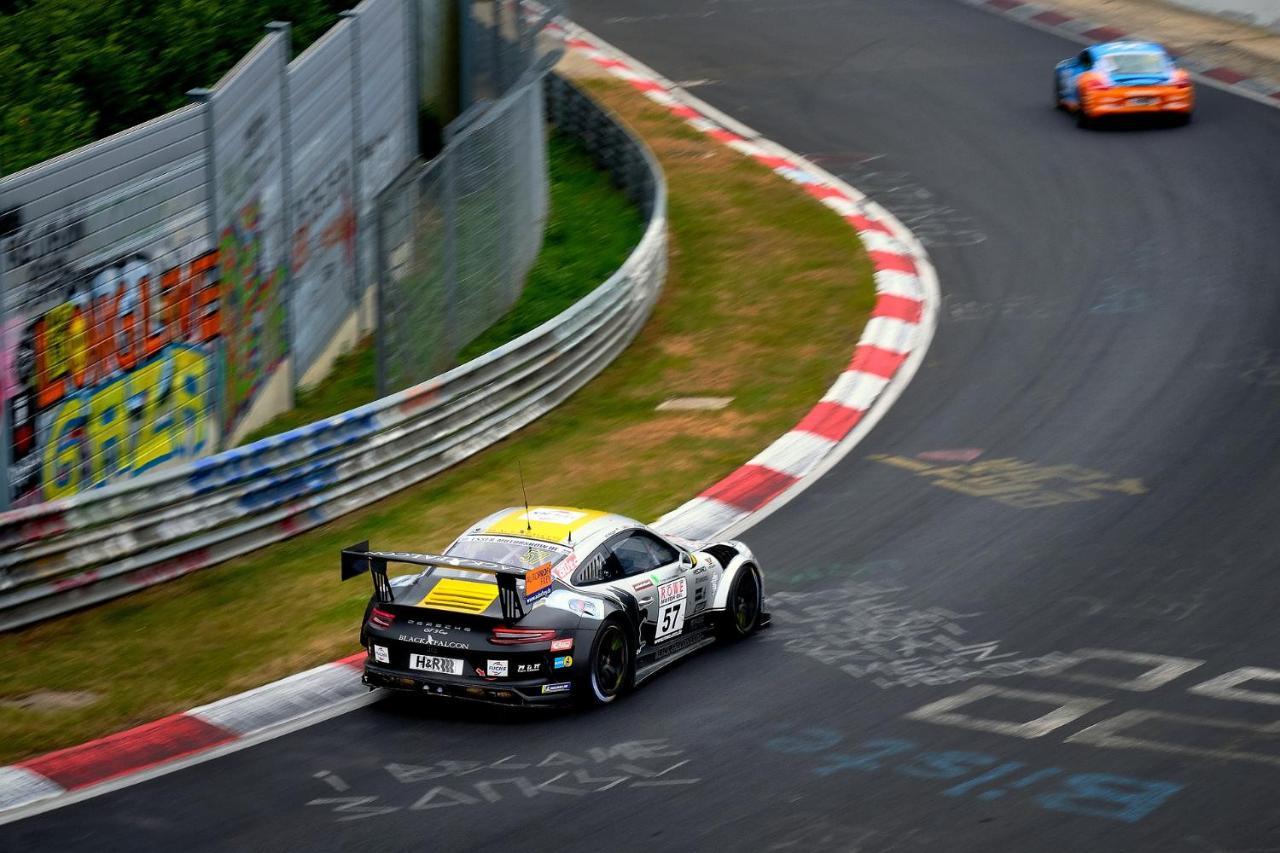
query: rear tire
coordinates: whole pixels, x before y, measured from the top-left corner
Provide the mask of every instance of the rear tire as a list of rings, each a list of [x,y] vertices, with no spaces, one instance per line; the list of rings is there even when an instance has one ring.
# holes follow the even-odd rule
[[[1084,99],[1082,93],[1077,93],[1077,108],[1075,116],[1077,128],[1088,129],[1092,128],[1094,123],[1092,118],[1088,114],[1085,108]]]
[[[719,628],[721,639],[732,640],[743,639],[755,631],[759,625],[762,608],[762,598],[759,579],[753,567],[745,565],[734,581]]]
[[[1184,113],[1175,114],[1173,118],[1173,125],[1178,127],[1189,125],[1192,121],[1193,112],[1186,112]]]
[[[589,656],[586,662],[587,669],[584,680],[584,689],[580,692],[585,704],[600,706],[615,702],[631,685],[634,673],[634,655],[633,644],[623,623],[617,619],[611,619],[604,622],[594,638]]]

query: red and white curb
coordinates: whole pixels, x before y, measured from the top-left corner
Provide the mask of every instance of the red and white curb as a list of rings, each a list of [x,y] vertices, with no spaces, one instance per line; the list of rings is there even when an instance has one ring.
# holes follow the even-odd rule
[[[1127,32],[1095,21],[1070,15],[1052,7],[1023,0],[961,0],[969,5],[1021,21],[1042,30],[1052,32],[1083,44],[1127,39],[1160,41],[1160,39]],[[1208,85],[1238,94],[1274,107],[1280,107],[1280,82],[1248,75],[1230,67],[1202,62],[1188,56],[1178,56],[1180,65]]]
[[[849,364],[816,405],[793,428],[753,458],[690,501],[663,516],[653,525],[667,534],[695,540],[732,536],[781,507],[847,454],[886,412],[916,371],[933,336],[940,299],[936,275],[922,245],[898,220],[863,194],[811,162],[769,140],[684,91],[665,78],[591,34],[569,24],[565,43],[695,128],[798,185],[856,229],[874,267],[877,301]]]
[[[39,756],[0,769],[0,825],[59,807],[229,753],[344,712],[376,698],[359,680],[365,656],[364,652],[290,676],[249,691],[76,746]]]
[[[693,539],[731,535],[778,508],[846,454],[884,414],[917,369],[932,338],[940,299],[934,271],[922,246],[900,222],[856,190],[801,157],[769,141],[675,86],[664,78],[572,24],[565,23],[567,44],[697,129],[765,165],[835,211],[857,230],[875,268],[877,302],[848,366],[822,398],[796,426],[739,469],[658,521],[655,526],[671,534]],[[0,768],[0,825],[142,781],[249,746],[342,713],[377,699],[355,676],[363,668],[363,652],[228,698],[73,747]]]

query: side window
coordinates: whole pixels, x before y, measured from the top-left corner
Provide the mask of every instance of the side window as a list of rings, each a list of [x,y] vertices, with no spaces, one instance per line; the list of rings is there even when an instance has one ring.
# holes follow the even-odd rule
[[[611,581],[625,576],[617,558],[606,548],[600,548],[595,551],[579,566],[572,579],[572,583],[576,585],[589,585]]]
[[[679,551],[669,544],[654,536],[644,533],[637,533],[636,535],[643,538],[649,546],[651,552],[658,565],[669,565],[678,561],[680,556]]]
[[[1088,69],[1093,67],[1093,62],[1092,57],[1088,49],[1085,49],[1079,55],[1078,60],[1082,68]]]
[[[615,543],[612,547],[612,552],[619,562],[625,576],[637,575],[655,569],[660,565],[653,553],[645,536],[637,531]]]

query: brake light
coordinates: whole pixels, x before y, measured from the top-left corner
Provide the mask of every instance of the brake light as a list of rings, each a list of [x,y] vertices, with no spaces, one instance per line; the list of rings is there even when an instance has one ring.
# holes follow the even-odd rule
[[[554,640],[557,632],[553,629],[537,629],[527,628],[497,627],[492,630],[489,638],[491,643],[499,645],[512,645],[542,643]]]
[[[1087,77],[1082,81],[1084,88],[1093,91],[1105,89],[1109,87],[1109,83],[1097,77]]]
[[[1176,88],[1183,89],[1187,89],[1191,88],[1191,81],[1188,74],[1184,71],[1179,71],[1174,75],[1173,84]]]
[[[375,608],[374,607],[369,618],[369,622],[375,626],[381,628],[389,628],[393,623],[396,617],[394,613]]]

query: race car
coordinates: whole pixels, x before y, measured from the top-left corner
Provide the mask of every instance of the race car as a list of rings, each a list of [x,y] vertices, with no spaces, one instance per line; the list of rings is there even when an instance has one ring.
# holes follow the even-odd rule
[[[1194,91],[1189,74],[1178,67],[1162,46],[1148,42],[1117,41],[1085,47],[1077,56],[1058,63],[1054,73],[1055,105],[1075,114],[1079,126],[1088,127],[1101,117],[1120,114],[1157,114],[1171,116],[1180,124],[1190,122],[1194,108]]]
[[[739,640],[768,625],[761,570],[749,547],[737,541],[697,544],[664,537],[635,520],[611,513],[565,507],[541,506],[499,510],[468,529],[441,554],[371,551],[365,541],[341,551],[342,580],[370,572],[374,590],[364,615],[359,638],[367,653],[362,681],[368,686],[510,705],[607,704],[669,665],[719,639]],[[388,575],[392,564],[412,566],[408,574]]]

